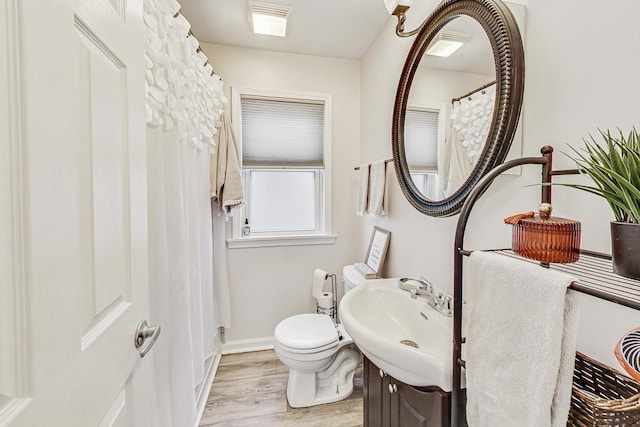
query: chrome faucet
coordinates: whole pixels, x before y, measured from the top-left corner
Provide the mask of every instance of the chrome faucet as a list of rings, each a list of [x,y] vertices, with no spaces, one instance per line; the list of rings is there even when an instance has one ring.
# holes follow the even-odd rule
[[[433,294],[433,286],[425,277],[420,277],[419,279],[403,278],[398,280],[398,285],[400,289],[408,291],[416,290],[416,295],[424,296]]]
[[[433,302],[428,301],[428,303],[434,307],[437,311],[444,315],[449,317],[453,316],[453,299],[452,295],[439,292],[433,296]]]
[[[409,291],[412,299],[417,299],[418,296],[425,298],[428,304],[441,314],[450,317],[453,315],[453,297],[449,294],[445,294],[436,290],[432,284],[425,277],[420,277],[419,279],[403,278],[398,281],[399,288],[406,291]]]

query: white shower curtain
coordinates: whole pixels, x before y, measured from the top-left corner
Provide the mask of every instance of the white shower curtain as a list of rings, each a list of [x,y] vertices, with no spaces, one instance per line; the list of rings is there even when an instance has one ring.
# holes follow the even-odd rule
[[[457,191],[467,179],[473,168],[466,150],[460,141],[458,131],[453,127],[450,132],[450,137],[445,143],[443,161],[443,167],[439,169],[439,175],[442,194],[447,198]]]
[[[222,83],[213,71],[204,54],[196,52],[198,41],[192,36],[187,36],[190,24],[179,14],[174,18],[180,6],[175,0],[145,0],[145,69],[147,134],[149,271],[150,321],[162,326],[162,334],[151,352],[153,385],[153,426],[164,427],[193,426],[197,417],[197,395],[205,378],[205,362],[213,355],[220,306],[229,302],[217,300],[228,296],[226,277],[217,272],[214,281],[210,177],[210,155],[225,98],[222,94]]]
[[[149,267],[150,317],[154,323],[162,325],[162,334],[152,351],[155,397],[154,426],[192,425],[196,418],[196,389],[204,379],[205,360],[212,355],[215,336],[213,305],[211,208],[209,202],[209,153],[187,144],[178,143],[176,130],[164,131],[151,128],[147,130],[148,145]]]

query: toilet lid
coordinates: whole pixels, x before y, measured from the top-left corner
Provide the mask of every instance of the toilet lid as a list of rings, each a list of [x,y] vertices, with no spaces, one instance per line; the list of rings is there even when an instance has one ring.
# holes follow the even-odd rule
[[[274,333],[275,339],[285,346],[296,349],[307,349],[325,346],[338,341],[338,335],[332,320],[329,316],[321,314],[300,314],[283,320],[277,326]]]

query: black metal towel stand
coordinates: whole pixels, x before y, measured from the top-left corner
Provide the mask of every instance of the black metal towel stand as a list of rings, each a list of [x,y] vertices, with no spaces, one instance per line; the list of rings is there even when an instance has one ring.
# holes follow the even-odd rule
[[[527,157],[508,161],[491,170],[476,186],[465,201],[459,216],[455,236],[454,259],[454,282],[453,287],[454,301],[453,352],[452,357],[453,361],[451,407],[451,426],[456,427],[461,427],[465,425],[464,420],[465,405],[462,401],[461,378],[461,371],[465,364],[461,357],[461,347],[464,342],[462,335],[462,297],[463,275],[463,256],[471,254],[463,248],[465,232],[470,213],[477,201],[493,182],[496,177],[502,173],[517,166],[536,164],[542,166],[542,203],[551,203],[551,176],[560,175],[579,174],[579,169],[552,171],[552,157],[553,149],[550,145],[541,148],[542,157]]]

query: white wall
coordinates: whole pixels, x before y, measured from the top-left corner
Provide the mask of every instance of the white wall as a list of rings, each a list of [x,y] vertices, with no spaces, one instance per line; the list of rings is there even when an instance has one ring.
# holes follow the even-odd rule
[[[342,266],[356,261],[357,240],[353,238],[354,230],[358,230],[355,212],[355,187],[353,167],[358,164],[360,92],[360,61],[255,50],[203,43],[201,47],[214,64],[215,70],[225,83],[227,96],[233,85],[255,88],[324,93],[332,95],[332,231],[339,236],[336,245],[227,249],[231,295],[232,326],[226,330],[226,341],[233,341],[271,337],[278,322],[291,315],[315,310],[315,303],[311,296],[311,282],[313,271],[316,267],[341,275]],[[339,289],[343,285],[339,279]]]
[[[555,169],[575,167],[560,151],[567,151],[567,143],[580,145],[582,138],[603,128],[640,126],[640,39],[636,25],[640,15],[640,3],[633,0],[620,0],[613,4],[597,2],[537,0],[523,3],[527,6],[525,96],[523,108],[523,156],[536,156],[542,145],[549,144],[556,148]],[[377,221],[367,218],[361,222],[360,246],[365,248],[372,225],[378,225],[393,232],[384,274],[388,277],[426,275],[440,288],[451,289],[454,228],[457,218],[432,218],[420,214],[405,200],[393,174],[389,171],[390,187],[390,205],[388,218]],[[361,64],[361,163],[391,157],[391,123],[395,93],[403,63],[413,39],[400,39],[394,34],[395,21],[393,17],[372,45]],[[539,182],[540,167],[523,167],[522,176],[501,176],[476,206],[467,230],[466,248],[510,247],[510,229],[501,220],[510,215],[535,209],[539,199],[539,188],[523,188]],[[616,340],[625,332],[640,325],[640,312],[581,295],[582,317],[578,343],[579,349],[613,366],[619,366],[612,353]],[[608,222],[614,218],[603,201],[576,191],[554,187],[554,215],[581,220],[583,248],[610,253]],[[417,0],[410,10],[406,28],[411,29],[425,18],[436,2],[429,0]],[[582,177],[556,178],[576,182]]]

